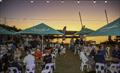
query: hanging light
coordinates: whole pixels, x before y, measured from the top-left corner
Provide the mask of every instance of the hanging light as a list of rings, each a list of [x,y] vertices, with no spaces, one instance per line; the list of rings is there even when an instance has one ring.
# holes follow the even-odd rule
[[[3,1],[1,0],[0,0],[1,3]]]
[[[64,0],[61,0],[61,3],[64,3]]]
[[[96,0],[94,0],[93,2],[95,5],[96,1]]]
[[[35,1],[31,0],[30,3],[35,3],[33,2]]]
[[[46,3],[51,3],[49,2],[51,1],[47,0]]]
[[[80,0],[78,0],[77,2],[79,5],[80,1]]]
[[[105,0],[105,4],[106,3],[109,1]]]

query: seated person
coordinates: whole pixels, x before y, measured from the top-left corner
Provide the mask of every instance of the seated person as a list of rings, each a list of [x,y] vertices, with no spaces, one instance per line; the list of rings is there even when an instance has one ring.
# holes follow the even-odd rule
[[[98,63],[105,63],[105,53],[104,49],[100,47],[97,52],[95,56],[95,62]]]
[[[26,73],[31,73],[29,72],[35,73],[35,58],[31,53],[31,51],[28,51],[26,56],[25,57],[23,61],[26,67]]]
[[[42,52],[38,49],[37,49],[34,54],[34,55],[37,60],[41,59],[42,55]]]
[[[42,69],[44,69],[45,65],[48,63],[52,63],[52,58],[51,54],[47,53],[46,54],[43,58],[43,64]]]
[[[19,70],[17,71],[22,71],[22,68],[20,64],[18,62],[16,57],[15,61],[12,57],[9,61],[8,67],[15,67]]]
[[[6,73],[6,72],[8,68],[9,61],[12,56],[13,55],[9,52],[5,53],[7,54],[4,54],[1,60],[2,60],[2,68],[4,72],[5,73]]]
[[[112,55],[111,55],[114,61],[112,62],[115,63],[119,63],[120,61],[120,48],[118,46],[117,44],[112,52]]]
[[[46,52],[46,56],[44,56],[43,61],[45,64],[50,63],[52,63],[52,58],[51,54],[47,53]]]

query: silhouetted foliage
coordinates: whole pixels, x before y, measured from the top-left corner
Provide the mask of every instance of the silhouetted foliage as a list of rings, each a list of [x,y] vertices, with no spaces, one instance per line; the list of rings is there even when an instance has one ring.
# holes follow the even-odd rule
[[[21,31],[21,29],[17,29],[14,25],[13,27],[3,24],[0,24],[0,27],[2,27],[6,29],[6,30],[13,31],[17,31],[15,32],[20,31]]]

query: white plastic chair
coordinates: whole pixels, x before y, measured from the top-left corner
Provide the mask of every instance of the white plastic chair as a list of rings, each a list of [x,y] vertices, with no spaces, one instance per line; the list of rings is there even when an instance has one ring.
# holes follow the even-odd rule
[[[53,59],[57,58],[56,57],[54,53],[51,54],[52,58]]]
[[[54,63],[49,63],[45,65],[45,71],[47,69],[48,70],[52,73],[53,73],[54,69]]]
[[[35,65],[34,64],[32,65],[27,65],[26,68],[26,73],[35,73]]]
[[[96,73],[105,73],[105,64],[101,63],[96,63],[96,69],[95,67]]]
[[[85,55],[84,52],[81,51],[80,54],[80,58],[82,62],[81,63],[81,68],[80,66],[81,71],[83,71],[85,66],[88,68],[88,63],[87,65],[88,59]]]
[[[20,71],[15,67],[9,67],[8,70],[9,72],[7,73],[21,73],[21,71]]]
[[[51,63],[49,63],[45,65],[45,69],[42,70],[41,73],[53,73],[53,67],[52,69],[53,64]]]
[[[111,73],[119,73],[118,70],[118,64],[111,64],[109,69]]]
[[[66,54],[66,50],[65,46],[62,50],[62,53],[65,54]]]
[[[78,53],[79,54],[78,48],[79,50],[79,45],[76,45],[74,51],[74,55],[76,55]]]
[[[54,54],[55,52],[55,57],[57,57],[58,51],[57,47],[56,49],[55,47]]]
[[[44,71],[43,69],[41,73],[51,73],[50,70],[46,69]]]
[[[52,61],[54,65],[54,70],[56,67],[55,62],[55,58],[56,58],[55,54],[51,54],[52,56]]]
[[[120,73],[120,62],[118,65],[118,73]]]

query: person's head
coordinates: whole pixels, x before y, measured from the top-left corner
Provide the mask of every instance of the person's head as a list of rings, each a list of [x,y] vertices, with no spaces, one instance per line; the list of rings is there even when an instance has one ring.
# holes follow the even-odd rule
[[[40,51],[38,48],[35,50]]]
[[[102,44],[100,47],[101,50],[104,50],[105,48],[106,47]]]
[[[46,56],[50,55],[48,54],[50,53],[46,52]]]
[[[73,40],[75,38],[72,37],[71,39]]]
[[[27,52],[27,55],[32,53],[31,52],[29,49]]]
[[[10,62],[13,62],[14,61],[14,57],[12,55],[9,59]]]
[[[97,51],[100,51],[101,49],[101,45],[99,45],[97,49]]]
[[[120,50],[119,46],[117,45],[115,45],[115,50]]]
[[[88,46],[91,46],[90,42],[89,44],[88,42]]]
[[[7,55],[9,56],[13,54],[11,50],[7,50]]]
[[[17,62],[19,59],[20,58],[16,57],[13,59]]]

